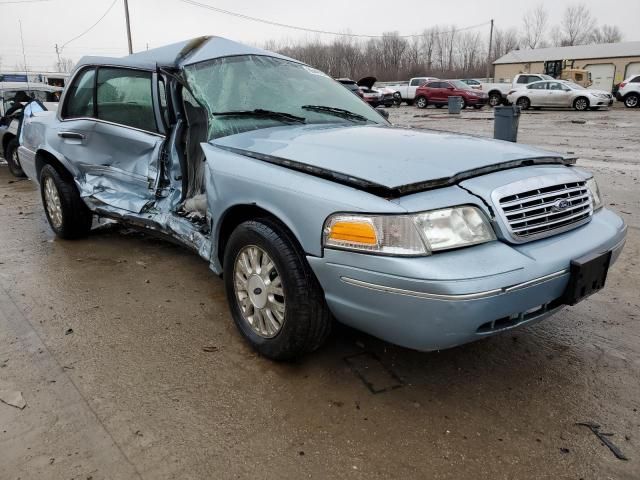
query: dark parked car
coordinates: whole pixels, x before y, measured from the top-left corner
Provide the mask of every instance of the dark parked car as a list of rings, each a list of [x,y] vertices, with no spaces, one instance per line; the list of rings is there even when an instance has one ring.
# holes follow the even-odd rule
[[[472,89],[468,84],[458,80],[439,80],[426,83],[418,88],[416,92],[416,106],[419,108],[424,108],[433,103],[438,109],[447,104],[450,96],[456,96],[461,97],[462,104],[462,108],[469,106],[479,109],[488,103],[488,96],[486,93]]]

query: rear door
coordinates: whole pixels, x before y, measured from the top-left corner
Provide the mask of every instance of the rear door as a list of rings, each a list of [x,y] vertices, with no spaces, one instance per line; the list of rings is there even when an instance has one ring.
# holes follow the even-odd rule
[[[548,106],[547,92],[546,87],[548,82],[538,82],[531,84],[526,87],[526,95],[529,99],[532,106]]]
[[[66,96],[62,112],[62,120],[58,132],[61,153],[82,172],[82,195],[92,197],[111,206],[137,213],[154,200],[159,176],[159,160],[164,138],[156,121],[157,91],[154,87],[155,75],[149,71],[111,67],[90,67],[76,76]]]
[[[547,97],[548,101],[547,105],[555,107],[568,107],[571,103],[570,94],[570,90],[561,83],[556,81],[547,82]]]

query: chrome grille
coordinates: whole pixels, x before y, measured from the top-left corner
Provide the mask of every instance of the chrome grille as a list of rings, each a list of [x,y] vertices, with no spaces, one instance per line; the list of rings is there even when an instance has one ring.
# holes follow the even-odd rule
[[[522,241],[538,238],[573,228],[589,220],[592,214],[592,203],[591,196],[585,181],[576,181],[559,184],[555,184],[504,196],[499,199],[499,205],[502,211],[502,215],[513,237]]]

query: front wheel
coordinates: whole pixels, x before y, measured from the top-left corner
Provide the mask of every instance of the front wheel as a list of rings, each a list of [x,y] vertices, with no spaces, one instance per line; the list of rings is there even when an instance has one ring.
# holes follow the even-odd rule
[[[5,153],[5,158],[8,164],[10,172],[16,177],[26,177],[24,171],[22,170],[18,155],[18,143],[17,139],[12,139],[8,144]]]
[[[303,253],[290,233],[277,222],[266,219],[243,222],[231,234],[224,253],[224,278],[226,294],[235,324],[245,339],[262,355],[275,360],[288,360],[317,349],[323,343],[330,331],[331,319],[322,290]]]
[[[640,95],[639,95],[635,93],[630,93],[624,97],[624,103],[625,107],[629,108],[633,108],[638,107],[638,106],[640,102]]]
[[[422,96],[421,96],[416,99],[416,106],[421,109],[423,109],[427,107],[428,105],[428,101],[426,97]]]
[[[57,236],[64,239],[75,239],[87,236],[91,228],[93,215],[81,198],[75,184],[71,180],[64,179],[57,170],[50,165],[45,165],[42,169],[40,176],[40,185],[41,195],[48,222]]]
[[[527,110],[530,108],[531,104],[530,100],[526,97],[521,97],[516,101],[516,105],[518,106],[523,110]]]
[[[584,111],[588,109],[589,107],[589,102],[587,98],[583,97],[579,97],[574,101],[573,106],[575,110],[580,111]]]

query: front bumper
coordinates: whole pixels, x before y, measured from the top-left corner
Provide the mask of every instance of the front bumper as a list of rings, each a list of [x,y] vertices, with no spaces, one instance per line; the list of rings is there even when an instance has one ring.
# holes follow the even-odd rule
[[[497,241],[478,246],[417,258],[383,257],[326,249],[324,258],[308,257],[309,262],[324,290],[329,307],[336,318],[344,323],[393,343],[418,350],[439,350],[466,343],[490,335],[544,319],[563,307],[561,299],[569,280],[570,261],[589,253],[613,251],[612,263],[618,258],[624,244],[626,233],[624,222],[612,212],[604,209],[596,213],[590,223],[569,232],[525,244],[514,246]]]

